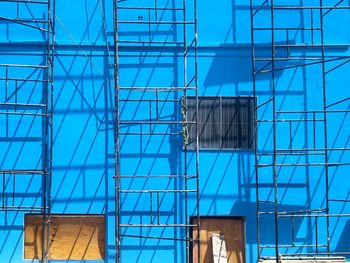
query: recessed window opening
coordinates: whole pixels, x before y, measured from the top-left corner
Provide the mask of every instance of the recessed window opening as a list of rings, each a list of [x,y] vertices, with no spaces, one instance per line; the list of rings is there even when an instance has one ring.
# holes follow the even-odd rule
[[[253,150],[255,146],[254,130],[255,128],[255,97],[199,97],[199,145],[200,149],[230,149]],[[190,122],[194,122],[196,119],[196,98],[191,96],[192,97],[187,97],[187,117]],[[194,149],[196,137],[196,129],[194,124],[190,124],[188,132],[189,136],[189,142],[188,149]]]

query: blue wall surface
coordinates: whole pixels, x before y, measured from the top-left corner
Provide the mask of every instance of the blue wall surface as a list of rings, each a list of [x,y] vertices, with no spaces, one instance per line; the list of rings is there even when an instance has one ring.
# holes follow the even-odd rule
[[[113,20],[112,1],[100,0],[56,0],[56,27],[53,142],[52,214],[101,214],[106,216],[106,260],[96,262],[115,262],[114,121],[113,44]],[[249,0],[223,0],[219,1],[199,0],[198,4],[199,68],[199,94],[209,96],[253,96]],[[227,215],[244,216],[246,221],[246,263],[257,262],[255,160],[254,151],[225,150],[221,151],[200,151],[200,215]],[[122,86],[181,86],[182,72],[182,59],[176,50],[155,49],[135,50],[121,47],[120,58],[120,82]],[[182,137],[172,139],[168,136],[152,138],[129,138],[121,138],[121,172],[126,175],[147,174],[182,173]],[[0,169],[39,167],[41,162],[41,120],[33,117],[25,117],[6,122],[4,115],[0,115]],[[317,110],[323,108],[321,64],[305,67],[295,67],[277,72],[275,78],[278,110]],[[282,210],[289,211],[304,209],[316,209],[324,206],[325,198],[324,167],[282,167],[279,171],[281,186],[279,196]],[[0,63],[42,63],[29,54],[41,53],[44,36],[33,33],[18,34],[20,25],[9,25],[4,21],[0,21]],[[122,244],[122,262],[185,262],[184,245],[168,241],[153,241],[141,242],[126,238]],[[9,263],[28,262],[23,259],[23,212],[0,212],[0,261]],[[349,147],[349,113],[329,114],[328,144],[335,148]],[[348,81],[349,63],[327,74],[327,105],[349,96]],[[340,166],[335,168],[330,167],[330,196],[334,199],[347,199],[350,193],[349,166]],[[31,205],[40,203],[40,178],[33,176],[21,177],[20,184],[16,184],[16,202]],[[347,9],[347,20],[339,21],[337,16],[328,15],[325,30],[327,43],[349,43],[350,14]],[[349,218],[331,219],[332,249],[342,251],[349,251],[350,239],[346,233],[349,229]],[[313,147],[313,128],[311,124],[299,123],[292,127],[293,144],[295,148]],[[313,219],[303,219],[296,223],[296,242],[305,243],[315,239],[314,233],[315,223]],[[260,74],[256,81],[258,105],[268,101],[271,96],[271,74]],[[122,204],[126,218],[135,211],[147,210],[149,205],[139,197],[125,196]],[[259,148],[268,151],[272,149],[271,123],[261,123],[259,127]],[[272,200],[273,195],[271,191],[272,173],[270,167],[260,173],[260,182],[267,187],[260,189],[260,199]],[[261,56],[270,56],[271,38],[262,34],[255,39]],[[278,146],[285,149],[289,147],[289,126],[280,124],[277,131]],[[272,245],[274,241],[273,219],[266,218],[262,241],[266,245]],[[278,157],[280,162],[323,162],[322,157],[316,155],[311,157],[299,156]],[[33,86],[22,94],[25,102],[39,101],[42,94],[39,88]],[[182,217],[181,201],[169,200],[162,205],[162,209],[174,211],[175,217]],[[143,105],[139,104],[137,109],[122,107],[121,116],[144,117]],[[330,162],[349,162],[349,151],[330,152]],[[323,125],[316,123],[316,147],[324,148]],[[271,104],[267,103],[258,110],[258,119],[271,119]],[[289,241],[290,232],[289,222],[281,222],[281,243]],[[332,213],[349,213],[349,204],[331,203]],[[171,119],[181,118],[180,112],[174,113],[174,108],[163,106],[162,116]],[[349,56],[349,50],[345,48],[328,50],[327,56]],[[304,43],[309,40],[299,32],[290,37],[296,43]],[[288,20],[298,26],[306,22],[294,13]],[[0,4],[0,17],[14,10]],[[280,114],[279,119],[312,117],[298,114],[288,116]],[[263,16],[264,10],[255,22],[262,25],[270,23]],[[189,167],[193,173],[195,160],[193,151],[189,156]],[[349,110],[349,103],[345,102],[334,107],[339,110]],[[150,189],[160,182],[142,182],[145,189]],[[193,56],[189,60],[189,72],[193,74]],[[336,61],[326,64],[331,68],[342,63]],[[125,187],[134,187],[135,182],[125,181]],[[320,231],[319,239],[324,241],[326,232]],[[7,189],[12,189],[12,181],[8,178]],[[296,64],[289,61],[280,66],[292,66]],[[169,0],[169,6],[183,1]],[[262,157],[261,163],[272,161],[267,157]],[[285,41],[281,33],[275,41]],[[274,252],[266,249],[264,253],[270,255]],[[42,72],[34,72],[39,79]],[[193,196],[189,196],[193,210]],[[321,220],[319,227],[324,226],[325,222]],[[0,87],[6,84],[2,80]]]

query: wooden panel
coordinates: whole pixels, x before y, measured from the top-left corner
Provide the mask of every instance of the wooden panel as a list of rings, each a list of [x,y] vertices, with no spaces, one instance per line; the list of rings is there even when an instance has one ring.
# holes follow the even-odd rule
[[[49,259],[54,260],[95,260],[104,259],[105,255],[105,220],[104,216],[58,216],[54,215],[51,220],[50,235]],[[38,215],[25,215],[25,232],[24,255],[25,259],[40,259],[42,246],[41,236],[42,230],[42,217]]]
[[[244,251],[245,247],[244,234],[244,224],[242,219],[232,218],[201,218],[201,225],[200,238],[201,242],[200,247],[200,263],[213,263],[213,255],[211,242],[211,236],[214,234],[219,234],[224,235],[227,254],[227,263],[244,263]],[[198,246],[194,244],[193,249],[193,262],[197,262],[198,256]],[[197,237],[197,232],[194,227],[193,234],[193,238],[196,239]],[[196,224],[196,219],[194,219],[194,224]]]

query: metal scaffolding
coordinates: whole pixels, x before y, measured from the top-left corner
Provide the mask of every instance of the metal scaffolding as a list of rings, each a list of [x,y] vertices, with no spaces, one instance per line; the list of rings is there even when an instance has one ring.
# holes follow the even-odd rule
[[[250,0],[250,7],[254,93],[259,99],[256,109],[256,142],[255,157],[256,165],[257,233],[258,255],[261,260],[267,259],[279,261],[283,259],[325,259],[350,255],[348,249],[344,251],[336,248],[332,241],[332,229],[336,228],[338,223],[349,218],[350,214],[346,205],[350,201],[347,197],[341,198],[334,198],[337,194],[337,189],[332,188],[332,182],[341,176],[336,171],[350,164],[349,160],[344,160],[343,155],[348,156],[350,148],[346,145],[338,146],[330,142],[330,132],[336,128],[331,125],[334,115],[348,117],[350,97],[345,93],[342,98],[330,101],[330,95],[337,93],[337,87],[331,87],[329,74],[346,66],[350,58],[347,51],[350,47],[350,42],[337,43],[336,37],[331,40],[325,28],[340,27],[342,23],[329,24],[328,16],[333,15],[333,21],[350,18],[350,7],[347,1],[340,0],[324,5],[322,0],[310,1]],[[311,86],[321,85],[320,94],[311,94],[314,98],[310,100],[309,84],[304,81],[297,82],[301,89],[300,96],[304,101],[299,105],[297,101],[285,109],[287,102],[297,94],[281,86],[279,80],[291,70],[299,70],[305,77],[310,69],[322,84],[312,83]],[[306,192],[304,201],[300,195],[288,204],[285,200],[289,193],[297,193],[292,189],[301,189]],[[323,189],[322,194],[319,198],[311,197],[310,185],[318,181],[318,189]],[[298,228],[306,229],[304,238],[298,232]],[[346,124],[339,127],[339,132],[346,131]],[[343,207],[337,211],[336,207]]]
[[[143,3],[131,0],[123,1],[114,0],[115,74],[115,113],[116,131],[115,135],[116,171],[115,179],[116,199],[116,261],[120,263],[123,250],[123,242],[127,239],[142,245],[151,240],[162,242],[173,242],[174,259],[181,256],[176,252],[179,245],[185,252],[186,261],[190,263],[190,248],[194,245],[199,246],[199,231],[200,227],[199,208],[199,178],[198,115],[192,120],[188,120],[187,107],[187,96],[195,96],[198,110],[198,70],[197,61],[198,53],[196,1],[170,1],[150,0]],[[125,174],[121,166],[123,162],[129,163],[135,155],[143,161],[152,159],[155,163],[166,155],[169,160],[175,155],[181,157],[172,161],[171,166],[178,166],[169,172],[154,171]],[[142,72],[152,67],[152,73],[165,67],[171,72],[168,79],[172,84],[159,83],[157,77],[144,84],[138,84],[137,75],[129,78],[130,85],[125,85],[128,81],[124,79],[122,69],[130,67]],[[170,147],[169,152],[163,153],[160,149],[149,157],[146,151],[132,154],[131,148],[138,149],[144,141],[150,143],[152,139],[154,144]],[[190,127],[196,129],[197,137],[195,141],[189,141],[188,131]],[[159,60],[165,52],[172,61],[164,63]],[[148,61],[154,59],[156,53],[160,57],[150,65]],[[190,223],[190,216],[195,216],[197,223]],[[140,203],[147,203],[146,207],[140,207]],[[137,58],[136,65],[132,59]]]
[[[50,216],[51,212],[50,203],[50,196],[52,169],[52,138],[53,86],[54,64],[54,34],[55,0],[0,0],[0,25],[2,29],[6,27],[6,34],[2,34],[0,42],[1,47],[0,62],[0,81],[2,88],[0,106],[1,127],[3,127],[1,137],[3,158],[0,169],[0,173],[2,177],[0,202],[0,210],[5,213],[38,213],[42,215],[42,223],[41,254],[37,256],[43,262],[48,262]],[[29,181],[38,180],[40,186],[30,193],[29,187],[23,190],[23,185]],[[28,142],[38,142],[37,149],[32,149],[33,156],[24,151]],[[24,156],[26,162],[6,162],[6,157],[12,154],[16,155],[16,161]],[[39,156],[33,154],[38,150]],[[27,163],[29,167],[24,167]]]

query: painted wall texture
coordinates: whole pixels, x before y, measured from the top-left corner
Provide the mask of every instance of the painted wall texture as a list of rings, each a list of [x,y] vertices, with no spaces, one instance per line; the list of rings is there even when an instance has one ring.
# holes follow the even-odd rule
[[[54,87],[52,209],[53,214],[97,214],[106,216],[106,259],[98,262],[115,262],[114,104],[113,55],[113,1],[101,0],[56,0],[56,33]],[[245,0],[223,0],[219,1],[199,0],[198,5],[198,18],[199,56],[198,60],[199,94],[207,96],[253,96],[250,18],[250,3]],[[246,263],[257,262],[255,151],[222,150],[200,152],[200,215],[227,215],[244,216],[246,221]],[[158,48],[141,50],[120,47],[120,86],[182,86],[182,59],[177,49]],[[182,137],[121,137],[121,173],[127,175],[167,174],[180,173],[183,169],[182,152],[183,146]],[[41,166],[42,124],[40,118],[30,116],[14,118],[9,121],[5,115],[0,115],[0,170]],[[296,62],[282,61],[278,65],[289,69],[277,71],[275,76],[277,111],[316,110],[323,107],[321,64],[316,64],[305,67],[294,67]],[[321,166],[301,167],[286,166],[278,169],[280,187],[279,194],[280,210],[287,211],[318,209],[325,206],[325,168]],[[42,52],[44,35],[23,30],[20,24],[13,25],[1,19],[0,24],[0,63],[41,64],[42,57],[33,55]],[[125,239],[121,245],[123,262],[185,262],[184,242]],[[0,261],[10,263],[29,262],[23,259],[24,241],[24,212],[2,212],[0,214]],[[279,149],[289,149],[291,132],[295,148],[324,148],[323,124],[315,123],[316,138],[313,123],[297,122],[291,126],[279,123],[276,134]],[[16,189],[15,203],[33,206],[40,204],[40,177],[32,175],[17,177],[15,186],[12,178],[4,175],[6,189],[0,189],[6,193]],[[328,62],[326,71],[343,63],[341,67],[327,73],[327,105],[349,97],[348,80],[350,65],[347,60]],[[333,148],[349,148],[349,114],[345,112],[328,114],[328,144]],[[350,11],[345,9],[344,19],[330,13],[325,20],[325,42],[332,44],[349,43]],[[348,165],[329,167],[329,194],[332,199],[348,199],[350,185]],[[335,218],[330,220],[331,246],[334,251],[350,251],[349,218]],[[294,231],[295,243],[308,243],[315,240],[315,219],[297,219]],[[257,76],[256,83],[258,105],[262,105],[271,98],[272,75],[268,73]],[[122,196],[125,223],[133,212],[149,209],[149,204],[139,196]],[[272,149],[272,123],[259,123],[258,147],[268,152]],[[260,200],[273,200],[271,168],[260,171],[260,183],[265,184],[260,190]],[[261,231],[261,242],[265,245],[274,245],[273,217],[265,217]],[[271,57],[271,37],[261,32],[255,38],[258,55]],[[27,103],[39,103],[42,99],[42,85],[33,85],[22,91],[23,100]],[[317,155],[278,156],[280,163],[301,162],[322,163],[324,157]],[[175,218],[181,218],[183,211],[183,200],[178,196],[174,200],[166,199],[161,209],[172,211]],[[121,116],[148,117],[147,105],[138,104],[135,108],[121,104]],[[297,13],[275,18],[287,23],[307,26],[309,15]],[[329,162],[349,164],[350,152],[345,150],[329,152]],[[290,222],[281,220],[280,243],[289,243],[291,238]],[[164,106],[161,115],[172,119],[181,118],[180,108]],[[298,31],[291,31],[289,38],[294,43],[307,43],[311,37]],[[329,57],[350,56],[348,46],[326,50]],[[258,116],[260,120],[271,119],[271,102],[259,107]],[[255,20],[255,26],[268,27],[270,22],[267,12],[263,10]],[[349,204],[332,202],[330,207],[333,213],[349,213]],[[15,70],[10,74],[43,78],[43,71],[25,72]],[[0,16],[16,15],[16,11],[0,2]],[[314,116],[279,114],[278,119],[306,119]],[[149,190],[160,182],[147,180],[137,183]],[[334,105],[333,110],[349,110],[349,102]],[[189,155],[188,168],[193,172],[195,159],[193,151]],[[176,0],[159,1],[172,7],[183,2]],[[4,99],[6,82],[0,80],[0,94]],[[325,242],[325,231],[319,230],[319,242]],[[9,194],[0,197],[1,202],[12,202]],[[134,187],[136,182],[125,180],[124,187]],[[189,206],[194,210],[194,196],[189,195]],[[188,62],[190,75],[193,70],[193,55]],[[276,42],[285,40],[283,33],[277,33]],[[260,163],[271,162],[270,156],[260,158]],[[273,255],[273,249],[264,249],[264,255]],[[24,7],[21,14],[32,15],[31,11]],[[325,221],[321,218],[318,227],[324,229]],[[285,249],[280,253],[297,251],[297,248]],[[141,14],[136,12],[129,15],[135,19]],[[293,55],[306,55],[297,49]],[[314,56],[321,55],[319,50],[311,52]],[[320,35],[316,32],[315,41],[319,41]],[[43,16],[45,10],[35,10]],[[316,114],[316,118],[322,118],[324,114]],[[167,186],[177,183],[171,180]],[[151,6],[153,1],[144,1]],[[134,100],[142,98],[140,93]],[[166,220],[177,220],[170,216]],[[302,248],[306,252],[313,248]]]

